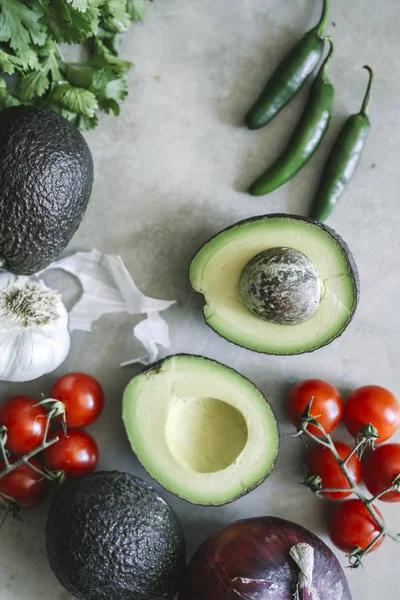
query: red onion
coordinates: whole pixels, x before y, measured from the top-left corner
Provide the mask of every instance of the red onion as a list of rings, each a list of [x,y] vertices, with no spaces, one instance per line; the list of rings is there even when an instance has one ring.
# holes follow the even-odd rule
[[[315,535],[297,524],[276,517],[261,517],[238,521],[215,533],[202,544],[189,563],[179,595],[177,600],[351,600],[351,595],[345,575],[338,561],[330,549]]]

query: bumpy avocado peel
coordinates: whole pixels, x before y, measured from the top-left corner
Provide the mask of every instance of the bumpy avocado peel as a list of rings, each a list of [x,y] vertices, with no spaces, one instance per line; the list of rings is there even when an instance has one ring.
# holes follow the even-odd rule
[[[30,275],[45,268],[61,254],[80,224],[89,200],[93,182],[93,163],[90,150],[82,134],[65,119],[52,111],[28,106],[19,106],[4,110],[0,114],[0,267],[16,275]]]
[[[46,547],[50,566],[62,585],[73,595],[80,600],[172,600],[176,594],[185,566],[185,543],[180,525],[174,512],[149,484],[132,475],[115,471],[100,471],[83,477],[68,480],[62,484],[50,507],[46,525]]]

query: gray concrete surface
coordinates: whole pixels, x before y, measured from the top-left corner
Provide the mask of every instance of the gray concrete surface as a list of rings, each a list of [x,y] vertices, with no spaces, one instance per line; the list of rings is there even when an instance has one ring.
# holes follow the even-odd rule
[[[292,519],[326,539],[326,516],[331,505],[315,498],[301,484],[300,443],[285,437],[291,430],[284,417],[284,396],[291,385],[300,379],[314,377],[328,379],[346,395],[355,387],[369,383],[382,384],[400,395],[398,360],[400,340],[399,299],[400,212],[398,187],[400,124],[399,4],[397,0],[332,0],[328,31],[336,43],[336,54],[328,70],[337,92],[332,126],[319,152],[297,177],[267,198],[252,198],[242,193],[248,184],[280,152],[300,114],[307,96],[306,89],[266,129],[251,133],[242,126],[242,116],[283,54],[317,19],[321,4],[316,0],[157,0],[149,8],[146,23],[134,26],[126,36],[121,53],[136,64],[130,75],[130,91],[119,118],[103,117],[97,130],[87,135],[96,166],[96,179],[89,210],[68,251],[98,249],[107,252],[120,253],[139,287],[147,294],[166,299],[176,298],[179,304],[165,314],[171,328],[172,351],[194,352],[218,359],[246,374],[269,397],[279,421],[283,441],[275,472],[261,487],[239,501],[222,508],[194,507],[160,490],[181,518],[188,542],[189,555],[216,527],[242,517],[269,514]],[[200,300],[190,291],[187,281],[187,266],[196,248],[215,232],[243,218],[274,211],[306,214],[326,156],[337,132],[347,115],[358,110],[366,83],[365,63],[375,68],[376,79],[371,106],[372,132],[358,172],[330,223],[350,245],[358,264],[362,283],[361,303],[349,331],[333,344],[310,355],[283,358],[258,355],[229,344],[203,325]],[[101,468],[124,469],[148,479],[129,448],[120,419],[122,390],[138,367],[121,370],[116,365],[136,350],[126,331],[133,319],[116,315],[99,320],[91,334],[75,333],[69,361],[55,373],[31,384],[0,384],[0,399],[19,392],[47,394],[55,377],[69,370],[82,369],[100,378],[108,398],[102,418],[90,428],[101,448]],[[45,506],[26,515],[23,524],[9,520],[0,533],[0,600],[65,600],[69,599],[48,568],[44,546]],[[354,599],[399,598],[397,569],[400,547],[389,540],[365,561],[365,570],[347,572]],[[380,505],[391,528],[400,531],[400,505]],[[69,278],[59,285],[69,286]]]

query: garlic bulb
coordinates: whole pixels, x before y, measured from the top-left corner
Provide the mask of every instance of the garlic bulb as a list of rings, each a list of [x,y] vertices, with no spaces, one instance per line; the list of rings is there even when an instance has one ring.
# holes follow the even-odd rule
[[[0,380],[12,382],[20,382],[33,380],[56,369],[65,360],[70,348],[70,336],[68,328],[68,313],[62,301],[59,293],[47,287],[44,283],[34,281],[26,277],[15,277],[7,278],[3,276],[0,280]]]

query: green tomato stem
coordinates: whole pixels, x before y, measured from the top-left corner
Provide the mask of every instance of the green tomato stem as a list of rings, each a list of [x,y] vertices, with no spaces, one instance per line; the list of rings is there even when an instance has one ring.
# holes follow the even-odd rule
[[[5,466],[8,467],[10,465],[5,447],[6,439],[7,439],[6,434],[6,428],[2,428],[0,432],[0,447],[1,457],[4,462]]]
[[[358,453],[360,449],[364,444],[365,443],[362,439],[362,441],[357,442],[354,448],[353,449],[346,458],[341,461],[345,466],[353,456],[356,455],[358,456]]]
[[[351,490],[348,488],[321,488],[317,490],[316,489],[315,495],[319,496],[323,494],[332,493],[341,493],[345,492],[349,493]]]
[[[390,492],[399,492],[399,485],[400,484],[396,483],[389,488],[382,491],[377,494],[371,498],[366,501],[371,504],[386,494]]]
[[[390,488],[384,490],[375,496],[370,498],[365,495],[351,476],[348,470],[347,465],[352,456],[358,453],[361,446],[365,445],[365,441],[364,437],[356,442],[354,447],[345,459],[342,459],[337,451],[331,436],[327,434],[323,427],[315,418],[310,416],[311,401],[308,405],[300,421],[299,432],[302,432],[318,444],[324,446],[330,450],[339,466],[349,485],[349,488],[324,488],[318,489],[314,492],[318,497],[323,493],[353,493],[364,505],[372,517],[379,529],[379,533],[369,545],[365,549],[357,548],[348,554],[350,566],[357,567],[361,565],[362,558],[375,546],[383,535],[386,535],[397,542],[400,542],[400,535],[395,535],[388,532],[385,524],[373,505],[374,501],[390,491],[398,491],[399,487],[398,483],[393,484]],[[310,432],[307,426],[311,423],[323,433],[323,438],[320,438]]]
[[[59,437],[56,437],[51,440],[47,441],[47,437],[52,416],[51,411],[47,416],[47,417],[42,444],[32,451],[18,460],[12,463],[4,459],[5,467],[0,473],[0,479],[24,464],[28,464],[35,471],[39,473],[48,479],[53,479],[53,477],[34,467],[29,461],[44,450],[58,441]],[[6,455],[5,442],[1,437],[0,439],[0,448],[3,459]]]

